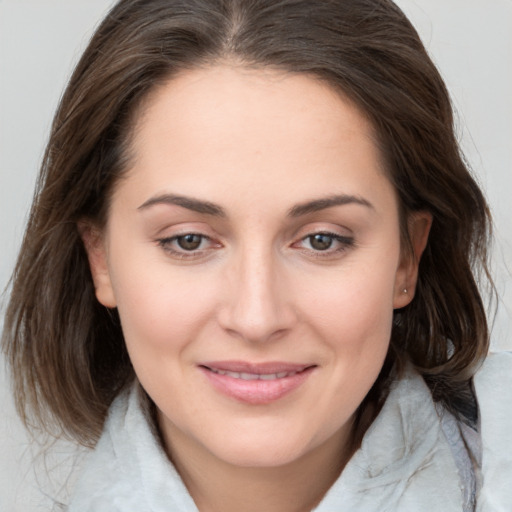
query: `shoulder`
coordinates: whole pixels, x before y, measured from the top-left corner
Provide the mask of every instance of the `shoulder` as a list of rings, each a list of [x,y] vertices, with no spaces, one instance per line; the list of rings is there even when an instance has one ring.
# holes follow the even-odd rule
[[[504,433],[503,428],[510,425],[512,418],[512,352],[491,353],[473,379],[481,414],[482,426],[482,432],[487,434]],[[502,439],[512,440],[512,429],[505,429],[509,434]]]
[[[512,504],[512,451],[512,353],[508,352],[490,354],[474,378],[474,384],[480,411],[480,422],[482,438],[482,487],[480,493],[478,511],[483,512],[491,511],[495,512],[504,511],[509,511]]]
[[[512,351],[492,352],[488,355],[479,371],[477,372],[476,377],[483,379],[489,377],[491,373],[500,372],[504,372],[502,376],[508,377],[509,381],[512,381],[512,375],[509,373],[512,368]]]
[[[136,482],[137,476],[126,460],[131,450],[126,446],[127,451],[119,450],[119,432],[123,438],[124,434],[117,429],[125,422],[129,399],[128,395],[124,393],[112,404],[103,433],[95,448],[89,455],[84,465],[73,494],[71,502],[68,507],[68,512],[122,512],[123,504],[118,502],[124,496],[129,495],[136,503],[139,497],[134,495],[140,487]]]
[[[136,382],[133,387],[120,395],[112,405],[101,438],[86,464],[78,481],[68,512],[126,512],[135,510],[140,511],[162,512],[171,510],[177,512],[197,512],[195,505],[172,464],[166,456],[147,410],[146,403],[140,387]]]

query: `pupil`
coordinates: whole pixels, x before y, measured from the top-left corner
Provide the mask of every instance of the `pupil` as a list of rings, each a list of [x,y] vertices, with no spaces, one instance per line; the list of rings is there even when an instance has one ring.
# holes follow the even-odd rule
[[[310,237],[310,242],[312,247],[317,250],[325,250],[330,248],[333,242],[332,236],[321,234],[317,234]]]
[[[193,234],[190,234],[179,237],[177,240],[179,246],[183,249],[189,251],[197,249],[201,245],[202,237],[199,235]]]

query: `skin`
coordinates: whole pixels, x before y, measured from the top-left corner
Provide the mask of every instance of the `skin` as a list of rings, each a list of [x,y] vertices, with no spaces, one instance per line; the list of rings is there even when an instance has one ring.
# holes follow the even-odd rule
[[[343,468],[348,456],[354,413],[380,372],[388,347],[394,309],[408,305],[414,294],[419,258],[425,246],[430,225],[430,215],[421,212],[408,219],[414,255],[401,251],[397,197],[383,170],[370,123],[349,101],[312,77],[219,65],[185,72],[152,92],[135,124],[132,165],[114,191],[106,229],[99,230],[85,220],[81,226],[99,302],[110,308],[118,308],[129,353],[139,380],[157,406],[159,425],[167,451],[201,511],[306,511],[315,506]],[[204,362],[229,360],[255,363],[281,361],[315,366],[303,383],[282,398],[265,403],[250,404],[218,392],[200,368]],[[215,204],[212,211],[195,211],[197,204],[175,199],[175,195]],[[349,198],[346,204],[317,203],[335,197]],[[179,243],[199,241],[198,249],[186,250]],[[195,239],[175,238],[189,233],[202,235]]]

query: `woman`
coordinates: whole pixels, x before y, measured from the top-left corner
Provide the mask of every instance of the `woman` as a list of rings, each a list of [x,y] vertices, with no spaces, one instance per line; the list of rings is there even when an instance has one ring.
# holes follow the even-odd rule
[[[80,443],[94,448],[68,510],[277,510],[281,511],[386,510],[492,510],[511,504],[504,488],[492,485],[510,475],[510,459],[493,457],[509,417],[504,405],[499,424],[488,402],[494,374],[511,368],[508,359],[491,360],[477,376],[474,389],[472,377],[487,355],[488,330],[475,272],[487,273],[486,256],[490,221],[487,204],[461,158],[452,127],[452,113],[446,88],[409,22],[392,2],[382,0],[339,2],[279,1],[129,1],[118,2],[99,28],[78,65],[57,112],[35,202],[16,271],[3,344],[11,362],[20,412],[27,418],[30,411],[45,426],[55,422]]]

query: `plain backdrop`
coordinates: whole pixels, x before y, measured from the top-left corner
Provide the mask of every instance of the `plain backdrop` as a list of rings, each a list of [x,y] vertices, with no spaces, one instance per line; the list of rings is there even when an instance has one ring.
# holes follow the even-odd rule
[[[399,0],[399,4],[417,27],[424,42],[440,69],[453,96],[462,146],[490,202],[496,223],[496,243],[494,249],[494,277],[501,297],[493,331],[493,349],[511,349],[512,305],[512,59],[512,0]],[[0,0],[0,238],[2,245],[0,256],[0,288],[7,284],[21,239],[38,167],[45,145],[52,116],[67,79],[97,23],[113,3],[109,0]],[[58,494],[63,476],[67,474],[68,455],[73,451],[67,443],[58,444],[51,459],[35,458],[39,447],[31,443],[16,417],[4,368],[0,362],[0,510],[4,512],[29,512],[50,510],[48,495]]]

